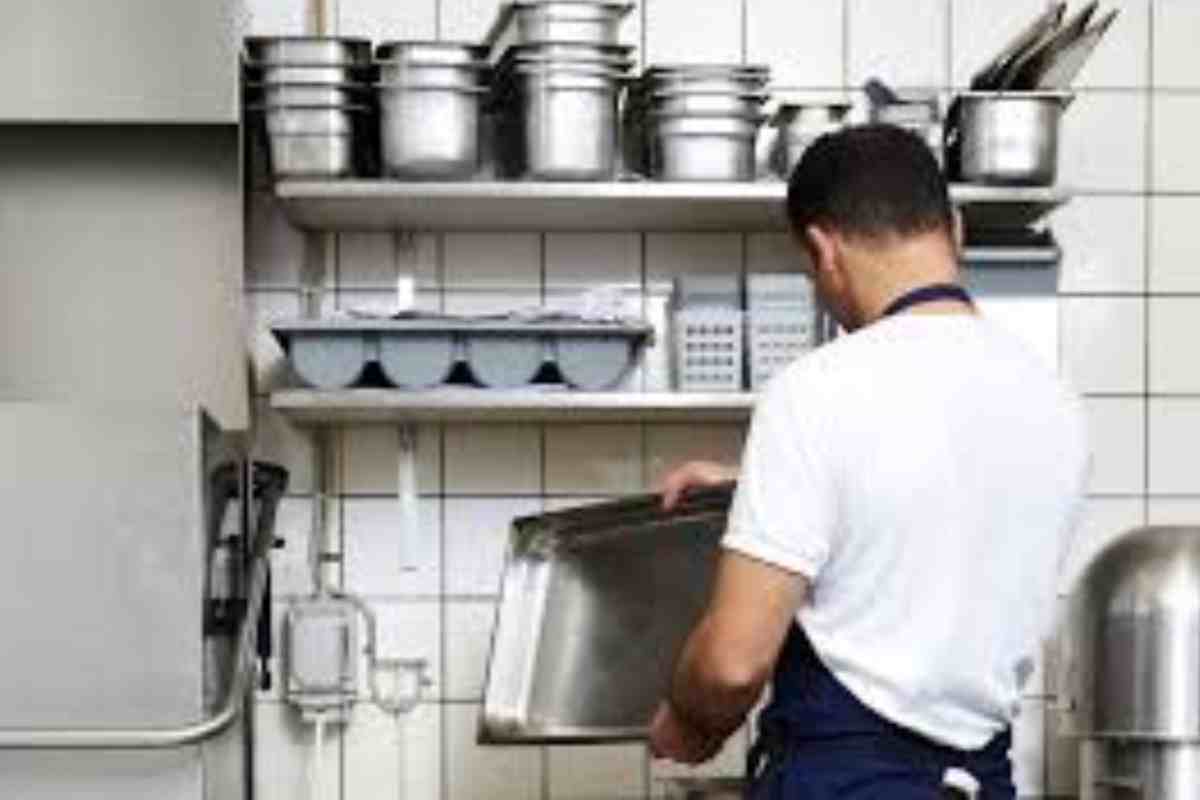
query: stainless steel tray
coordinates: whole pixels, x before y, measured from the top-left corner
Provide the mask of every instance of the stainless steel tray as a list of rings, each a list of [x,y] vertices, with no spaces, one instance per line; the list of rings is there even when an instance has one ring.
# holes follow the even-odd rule
[[[690,494],[674,513],[662,513],[657,494],[515,520],[503,579],[479,729],[479,741],[484,744],[595,743],[644,739],[652,713],[669,686],[670,672],[683,642],[705,607],[732,494],[732,485]]]

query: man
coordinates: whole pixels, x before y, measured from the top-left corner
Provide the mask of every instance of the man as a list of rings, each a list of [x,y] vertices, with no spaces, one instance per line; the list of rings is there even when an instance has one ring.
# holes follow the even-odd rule
[[[755,410],[709,608],[685,644],[668,697],[652,721],[651,747],[658,756],[692,764],[711,758],[741,725],[773,673],[771,698],[761,715],[750,767],[754,798],[907,800],[940,797],[949,785],[990,798],[1011,798],[1010,727],[1023,683],[1050,622],[1056,575],[1083,491],[1087,461],[1084,422],[1078,401],[1035,356],[980,315],[959,283],[957,223],[939,167],[921,140],[897,128],[869,125],[826,136],[811,145],[790,179],[787,203],[794,236],[804,249],[819,298],[849,333],[795,362],[765,389]],[[679,469],[665,481],[664,502],[669,508],[688,487],[728,480],[734,470],[699,462]]]

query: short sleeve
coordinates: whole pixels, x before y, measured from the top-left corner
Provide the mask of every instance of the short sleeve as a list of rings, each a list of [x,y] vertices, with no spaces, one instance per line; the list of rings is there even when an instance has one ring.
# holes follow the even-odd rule
[[[809,386],[804,372],[789,370],[768,385],[755,410],[743,455],[739,481],[722,547],[812,579],[817,577],[829,558],[837,521],[837,492],[829,436],[817,386]]]

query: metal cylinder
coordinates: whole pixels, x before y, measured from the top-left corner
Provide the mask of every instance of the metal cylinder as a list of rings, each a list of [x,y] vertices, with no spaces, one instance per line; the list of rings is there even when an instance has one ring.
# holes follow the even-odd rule
[[[993,184],[1032,185],[1052,185],[1057,174],[1059,130],[1062,114],[1072,96],[1060,93],[1018,93],[984,94],[967,93],[961,96],[957,132],[960,156],[959,173],[964,181]]]
[[[522,69],[515,76],[515,114],[510,114],[505,129],[510,158],[510,172],[515,171],[523,177],[546,180],[607,180],[615,175],[617,119],[617,82],[612,75],[567,71]]]
[[[456,86],[380,85],[380,105],[381,141],[384,169],[392,175],[414,179],[445,179],[470,177],[477,169],[479,162],[479,109],[483,90]]]

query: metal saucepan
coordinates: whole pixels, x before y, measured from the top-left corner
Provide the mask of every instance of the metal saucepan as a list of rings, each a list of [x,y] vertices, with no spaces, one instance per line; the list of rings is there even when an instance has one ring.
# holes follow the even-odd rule
[[[952,169],[961,180],[975,183],[1021,185],[1053,185],[1057,175],[1058,147],[1061,117],[1073,98],[1069,92],[1006,92],[1002,93],[965,93],[956,98],[954,114],[947,129],[946,145]]]

